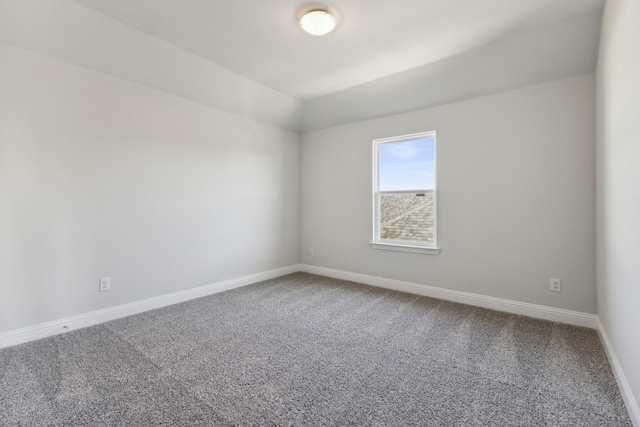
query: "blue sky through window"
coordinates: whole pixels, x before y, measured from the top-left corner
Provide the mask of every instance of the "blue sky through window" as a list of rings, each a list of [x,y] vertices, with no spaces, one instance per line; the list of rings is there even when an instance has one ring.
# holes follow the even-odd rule
[[[379,145],[379,191],[387,191],[430,189],[435,189],[435,138],[426,138],[416,140],[388,143]]]

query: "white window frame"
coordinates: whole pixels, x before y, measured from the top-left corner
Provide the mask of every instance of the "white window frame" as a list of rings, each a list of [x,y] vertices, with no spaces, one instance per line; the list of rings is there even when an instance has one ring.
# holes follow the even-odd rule
[[[373,238],[370,244],[372,248],[377,249],[436,255],[440,254],[440,249],[437,244],[437,140],[435,131],[424,132],[387,138],[373,140]],[[379,202],[381,194],[404,193],[414,192],[419,193],[432,190],[428,189],[410,189],[399,191],[379,191],[379,148],[381,145],[430,138],[434,138],[434,187],[433,192],[434,216],[433,220],[434,228],[434,238],[433,243],[403,241],[385,240],[380,239],[380,204]]]

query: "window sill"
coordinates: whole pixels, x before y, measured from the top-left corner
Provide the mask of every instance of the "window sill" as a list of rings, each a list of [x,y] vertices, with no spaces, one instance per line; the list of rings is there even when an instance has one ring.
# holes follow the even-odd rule
[[[414,253],[418,253],[432,255],[438,255],[440,252],[440,248],[434,247],[429,247],[406,245],[395,244],[375,242],[371,242],[370,244],[373,249],[387,250],[394,251]]]

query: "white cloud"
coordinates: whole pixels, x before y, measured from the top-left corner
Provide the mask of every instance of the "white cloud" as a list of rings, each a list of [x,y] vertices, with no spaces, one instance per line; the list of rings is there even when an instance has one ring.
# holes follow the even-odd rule
[[[412,141],[413,142],[394,143],[389,145],[385,147],[386,151],[393,156],[398,159],[408,159],[413,158],[417,156],[421,150],[421,148],[416,142]]]

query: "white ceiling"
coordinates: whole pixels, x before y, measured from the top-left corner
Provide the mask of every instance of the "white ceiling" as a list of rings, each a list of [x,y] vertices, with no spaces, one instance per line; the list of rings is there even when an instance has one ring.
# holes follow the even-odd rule
[[[324,37],[314,37],[302,32],[295,18],[308,2],[301,0],[75,0],[84,5],[250,79],[297,99],[308,100],[459,55],[506,38],[578,16],[598,12],[603,8],[604,0],[331,0],[327,5],[338,13],[339,24],[334,32]]]
[[[308,2],[299,0],[0,0],[0,42],[18,48],[151,88],[235,114],[296,131],[306,131],[439,105],[530,85],[553,81],[595,71],[604,0],[333,0],[327,5],[339,15],[338,29],[324,37],[311,37],[299,28],[296,17]]]

